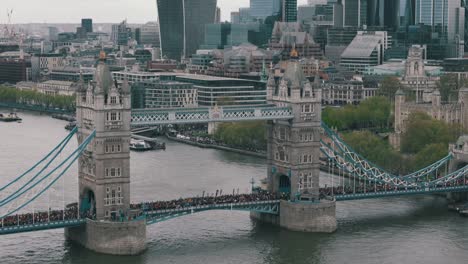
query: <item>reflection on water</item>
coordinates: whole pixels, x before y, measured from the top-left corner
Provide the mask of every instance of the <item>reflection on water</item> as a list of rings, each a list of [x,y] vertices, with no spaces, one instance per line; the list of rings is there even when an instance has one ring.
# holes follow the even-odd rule
[[[251,220],[247,212],[215,211],[201,213],[150,226],[147,230],[148,250],[140,256],[128,257],[116,257],[97,254],[64,240],[62,230],[39,232],[4,236],[0,238],[0,249],[1,263],[68,263],[72,264],[103,263],[134,263],[138,264],[163,263],[325,263],[466,263],[468,256],[468,226],[467,219],[447,211],[445,199],[434,196],[414,196],[394,198],[343,202],[337,204],[338,231],[333,234],[312,234],[293,232]],[[216,191],[231,192],[233,188],[243,191],[250,189],[249,181],[253,177],[257,182],[266,175],[265,160],[238,154],[209,149],[203,149],[167,141],[167,150],[142,153],[132,153],[131,162],[132,176],[132,201],[168,199]],[[68,133],[62,128],[66,123],[43,116],[33,114],[19,113],[24,120],[22,124],[0,124],[0,165],[1,171],[0,186],[40,158],[59,142]],[[66,177],[66,201],[73,201],[77,195],[76,165]],[[58,201],[55,206],[60,206],[62,193],[57,187],[50,199]],[[331,183],[330,177],[322,177],[322,185]],[[340,178],[334,177],[334,185]]]

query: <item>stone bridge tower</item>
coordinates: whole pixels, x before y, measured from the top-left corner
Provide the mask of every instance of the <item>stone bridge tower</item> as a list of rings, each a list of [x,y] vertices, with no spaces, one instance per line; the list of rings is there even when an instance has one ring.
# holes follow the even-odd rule
[[[332,232],[336,230],[335,203],[330,201],[319,200],[320,165],[321,115],[321,108],[322,92],[319,81],[319,75],[315,77],[314,83],[310,83],[304,75],[297,53],[294,49],[291,53],[291,60],[286,63],[283,77],[276,80],[272,74],[269,78],[267,86],[267,95],[269,103],[282,107],[291,107],[294,118],[286,121],[282,120],[270,121],[268,125],[268,144],[267,155],[268,163],[268,187],[269,191],[289,196],[289,201],[281,201],[280,217],[274,217],[258,214],[252,214],[255,218],[274,223],[292,230],[311,232]]]
[[[95,130],[96,134],[94,138],[80,158],[78,164],[79,190],[79,205],[81,213],[93,220],[88,220],[85,228],[72,228],[67,230],[68,237],[95,251],[112,254],[135,254],[141,252],[145,247],[146,234],[144,221],[130,221],[133,217],[130,207],[130,153],[129,146],[131,134],[130,128],[131,110],[130,88],[126,80],[120,87],[112,78],[109,68],[106,63],[105,53],[101,52],[94,79],[86,87],[81,80],[78,86],[76,103],[77,109],[78,143],[80,143]]]

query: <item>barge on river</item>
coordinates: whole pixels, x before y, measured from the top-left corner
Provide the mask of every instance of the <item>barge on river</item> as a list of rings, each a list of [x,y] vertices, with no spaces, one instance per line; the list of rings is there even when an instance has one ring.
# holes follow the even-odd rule
[[[5,122],[19,122],[23,120],[15,113],[4,114],[0,113],[0,121]]]

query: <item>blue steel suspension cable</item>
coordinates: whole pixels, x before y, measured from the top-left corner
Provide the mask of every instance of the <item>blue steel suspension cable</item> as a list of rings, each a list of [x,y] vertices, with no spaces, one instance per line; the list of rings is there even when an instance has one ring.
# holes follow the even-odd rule
[[[51,160],[49,160],[43,168],[30,179],[23,185],[17,190],[12,193],[7,197],[0,200],[0,204],[25,188],[31,183],[47,169],[50,165],[58,156],[68,144],[72,137],[76,132],[76,128],[75,128],[73,133],[70,133],[69,135],[63,143],[59,150],[55,153]]]
[[[40,196],[58,181],[63,175],[80,156],[83,151],[84,151],[86,147],[91,141],[94,137],[96,132],[94,130],[93,133],[89,135],[87,139],[68,157],[76,156],[73,159],[58,176],[43,189],[33,197],[23,204],[14,210],[0,217],[0,219],[2,219],[9,216],[14,213],[17,212],[28,205],[35,200]]]
[[[410,174],[402,176],[393,175],[382,168],[374,164],[363,157],[352,148],[345,142],[333,131],[324,123],[322,121],[322,126],[325,131],[334,142],[343,144],[346,148],[352,152],[360,159],[375,169],[381,171],[379,172],[384,173],[391,177],[395,177],[402,178],[406,181],[407,180],[421,178],[426,176],[426,174],[430,173],[441,167],[453,158],[452,154],[450,153],[445,157],[424,168]],[[338,144],[339,149],[346,155],[350,156],[343,147]],[[358,160],[354,162],[359,162]],[[367,171],[367,169],[364,170]]]
[[[15,183],[28,174],[32,171],[43,162],[49,158],[52,154],[64,144],[67,144],[71,138],[77,131],[78,128],[76,126],[70,133],[67,137],[66,137],[51,151],[42,159],[38,162],[32,167],[21,175],[4,186],[0,188],[0,192],[4,190],[10,186]]]
[[[96,133],[94,131],[84,142],[69,156],[55,168],[35,183],[27,188],[27,189],[15,194],[14,197],[10,197],[0,202],[0,207],[5,205],[9,203],[17,198],[30,190],[35,187],[51,175],[61,167],[75,154],[80,151],[81,154],[81,149],[83,146],[87,146]]]

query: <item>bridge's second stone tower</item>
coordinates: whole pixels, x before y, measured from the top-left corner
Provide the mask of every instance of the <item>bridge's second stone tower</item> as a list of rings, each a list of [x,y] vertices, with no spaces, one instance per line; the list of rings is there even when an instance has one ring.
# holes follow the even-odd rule
[[[76,228],[67,230],[67,235],[72,239],[95,251],[113,254],[136,254],[145,249],[146,234],[144,221],[131,221],[133,217],[130,207],[130,153],[129,146],[131,134],[130,128],[131,112],[130,87],[126,81],[120,86],[113,80],[108,67],[105,62],[105,54],[102,53],[96,69],[94,80],[86,86],[80,82],[77,93],[77,114],[78,140],[79,144],[95,130],[96,136],[83,153],[78,162],[79,180],[79,206],[81,214],[91,219],[84,228]]]
[[[300,62],[296,59],[297,55],[293,51],[291,60],[286,63],[284,74],[278,81],[274,76],[270,76],[267,86],[268,102],[283,107],[292,107],[293,119],[285,121],[278,120],[269,122],[268,135],[268,190],[288,197],[290,201],[281,201],[280,216],[275,219],[265,215],[255,215],[263,220],[274,222],[286,228],[299,231],[314,232],[332,232],[336,230],[335,207],[335,202],[319,200],[320,163],[321,117],[321,107],[322,93],[318,75],[312,84],[304,75]]]

